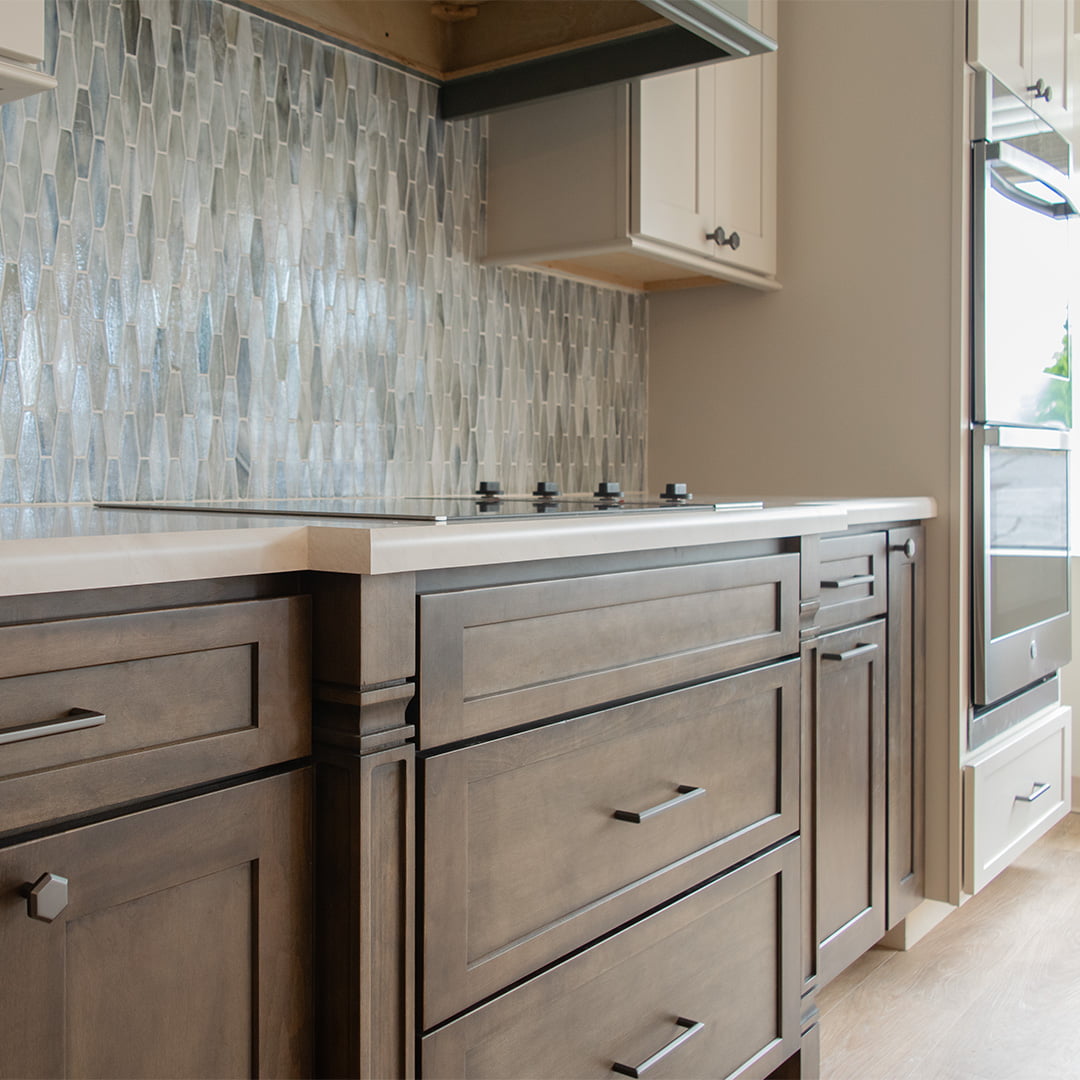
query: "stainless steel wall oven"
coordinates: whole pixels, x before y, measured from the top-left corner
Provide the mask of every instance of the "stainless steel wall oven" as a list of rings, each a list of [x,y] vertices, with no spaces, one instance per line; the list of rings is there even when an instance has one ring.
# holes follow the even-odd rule
[[[972,446],[973,681],[969,745],[973,747],[1001,730],[1003,722],[982,722],[992,709],[1007,717],[1004,725],[1024,719],[1025,710],[999,707],[1049,679],[1070,659],[1069,500],[1069,431],[1072,421],[1071,347],[1068,298],[1073,276],[1068,260],[1070,222],[1077,212],[1070,190],[1070,149],[1067,141],[990,76],[979,76],[973,149]]]

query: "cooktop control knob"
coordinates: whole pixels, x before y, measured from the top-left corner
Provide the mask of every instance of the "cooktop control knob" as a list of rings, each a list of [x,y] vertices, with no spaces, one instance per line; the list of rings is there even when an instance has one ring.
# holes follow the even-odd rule
[[[480,481],[476,494],[480,496],[491,498],[496,497],[501,493],[501,484],[497,481]]]
[[[547,481],[539,481],[533,494],[533,496],[541,498],[553,498],[560,494],[558,486],[555,482]]]
[[[692,494],[688,492],[686,483],[667,483],[664,490],[660,494],[658,498],[671,501],[688,500],[693,498]]]
[[[621,499],[623,494],[620,483],[612,481],[601,481],[598,485],[597,489],[594,493],[594,497],[600,499]]]

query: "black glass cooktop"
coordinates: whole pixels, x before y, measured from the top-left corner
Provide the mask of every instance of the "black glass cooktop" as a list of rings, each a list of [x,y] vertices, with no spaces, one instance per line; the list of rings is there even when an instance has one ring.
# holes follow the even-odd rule
[[[762,508],[761,501],[721,501],[708,498],[664,499],[636,493],[628,493],[617,499],[604,499],[585,494],[538,497],[523,495],[439,497],[392,497],[308,498],[189,502],[98,503],[101,508],[240,514],[361,519],[383,519],[437,523],[472,521],[480,519],[519,519],[550,515],[554,517],[692,511],[703,512]]]

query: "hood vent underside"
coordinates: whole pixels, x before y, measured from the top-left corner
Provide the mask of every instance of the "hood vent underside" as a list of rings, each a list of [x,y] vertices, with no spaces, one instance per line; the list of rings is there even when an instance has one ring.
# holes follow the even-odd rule
[[[254,6],[348,43],[436,80],[440,87],[440,113],[446,119],[465,118],[564,93],[720,60],[735,59],[773,50],[776,43],[727,10],[738,0],[539,0],[469,0],[465,2],[432,2],[428,0],[368,0],[362,3],[302,0],[259,0]]]

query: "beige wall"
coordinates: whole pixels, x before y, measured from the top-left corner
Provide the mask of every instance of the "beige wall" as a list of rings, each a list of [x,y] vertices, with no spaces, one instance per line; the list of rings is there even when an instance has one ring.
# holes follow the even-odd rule
[[[949,0],[781,0],[779,38],[779,273],[783,291],[764,295],[729,286],[658,295],[650,300],[649,472],[651,485],[678,480],[703,493],[928,494],[937,498],[942,514],[929,533],[929,629],[928,864],[930,896],[955,902],[959,891],[958,699],[959,621],[962,581],[960,550],[963,461],[962,341],[964,249],[961,229],[964,174],[962,11]]]

